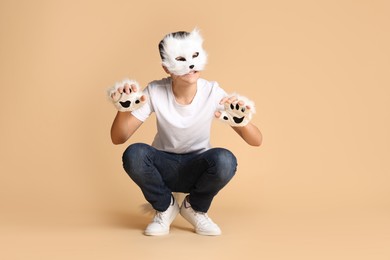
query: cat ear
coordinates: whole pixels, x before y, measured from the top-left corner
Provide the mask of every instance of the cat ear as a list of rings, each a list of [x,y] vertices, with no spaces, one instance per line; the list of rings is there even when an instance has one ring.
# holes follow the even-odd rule
[[[200,43],[201,44],[202,44],[204,40],[203,39],[203,38],[200,33],[200,30],[197,28],[195,28],[191,31],[190,36],[191,38],[196,41]]]

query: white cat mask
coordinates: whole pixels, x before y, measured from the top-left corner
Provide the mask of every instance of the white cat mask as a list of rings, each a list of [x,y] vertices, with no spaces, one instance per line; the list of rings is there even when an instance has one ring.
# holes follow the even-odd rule
[[[175,35],[175,37],[171,34],[165,36],[161,43],[160,51],[162,58],[162,65],[166,67],[172,74],[180,76],[187,74],[193,71],[199,71],[204,70],[205,66],[207,62],[207,54],[202,46],[203,42],[203,39],[197,29],[195,29],[190,33],[185,33],[182,35]]]

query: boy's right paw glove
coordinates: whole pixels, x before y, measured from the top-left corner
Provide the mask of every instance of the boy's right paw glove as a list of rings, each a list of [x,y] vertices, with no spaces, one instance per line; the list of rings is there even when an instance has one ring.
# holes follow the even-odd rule
[[[117,82],[114,86],[110,88],[107,92],[109,100],[114,104],[118,111],[124,112],[129,111],[133,111],[141,107],[146,101],[145,97],[143,97],[143,94],[137,81],[133,80],[126,79],[121,82]],[[126,83],[128,84],[130,93],[128,94],[124,91]]]
[[[218,112],[220,113],[218,118],[223,121],[234,127],[242,127],[247,125],[251,120],[252,116],[255,112],[255,106],[254,102],[243,96],[235,95],[230,96],[224,99],[224,110]],[[229,100],[229,102],[226,101]]]

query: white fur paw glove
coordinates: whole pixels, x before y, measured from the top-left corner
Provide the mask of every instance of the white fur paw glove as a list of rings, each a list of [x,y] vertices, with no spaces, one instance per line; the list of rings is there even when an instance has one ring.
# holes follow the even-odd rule
[[[107,92],[109,100],[114,104],[118,111],[124,112],[129,111],[133,111],[139,108],[146,102],[146,98],[143,94],[137,81],[133,80],[126,79],[121,82],[117,82],[114,86],[110,88]]]
[[[254,102],[243,96],[238,95],[234,94],[221,100],[220,104],[224,104],[224,110],[217,112],[216,115],[219,119],[227,123],[231,126],[238,127],[242,127],[247,125],[251,120],[252,116],[255,112],[255,106]]]

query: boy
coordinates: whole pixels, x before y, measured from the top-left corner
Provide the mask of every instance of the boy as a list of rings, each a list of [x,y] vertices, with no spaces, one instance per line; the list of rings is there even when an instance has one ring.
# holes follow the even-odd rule
[[[179,213],[194,226],[196,233],[202,235],[221,235],[221,229],[208,217],[207,213],[214,197],[230,180],[236,172],[237,163],[234,155],[225,148],[212,148],[210,144],[210,130],[213,119],[217,118],[228,123],[249,145],[260,146],[262,139],[261,131],[250,122],[255,104],[244,97],[230,96],[214,82],[210,82],[200,78],[200,72],[204,69],[207,59],[207,55],[202,46],[203,40],[197,29],[189,33],[181,31],[166,35],[159,44],[159,48],[163,69],[170,77],[149,83],[142,92],[136,81],[128,80],[118,83],[109,91],[109,97],[119,110],[112,125],[111,138],[114,144],[124,144],[154,111],[157,122],[157,132],[152,145],[141,143],[131,144],[123,154],[123,166],[128,175],[140,188],[145,198],[157,212],[143,234],[153,236],[169,234],[170,225]],[[188,193],[180,207],[171,192]]]

